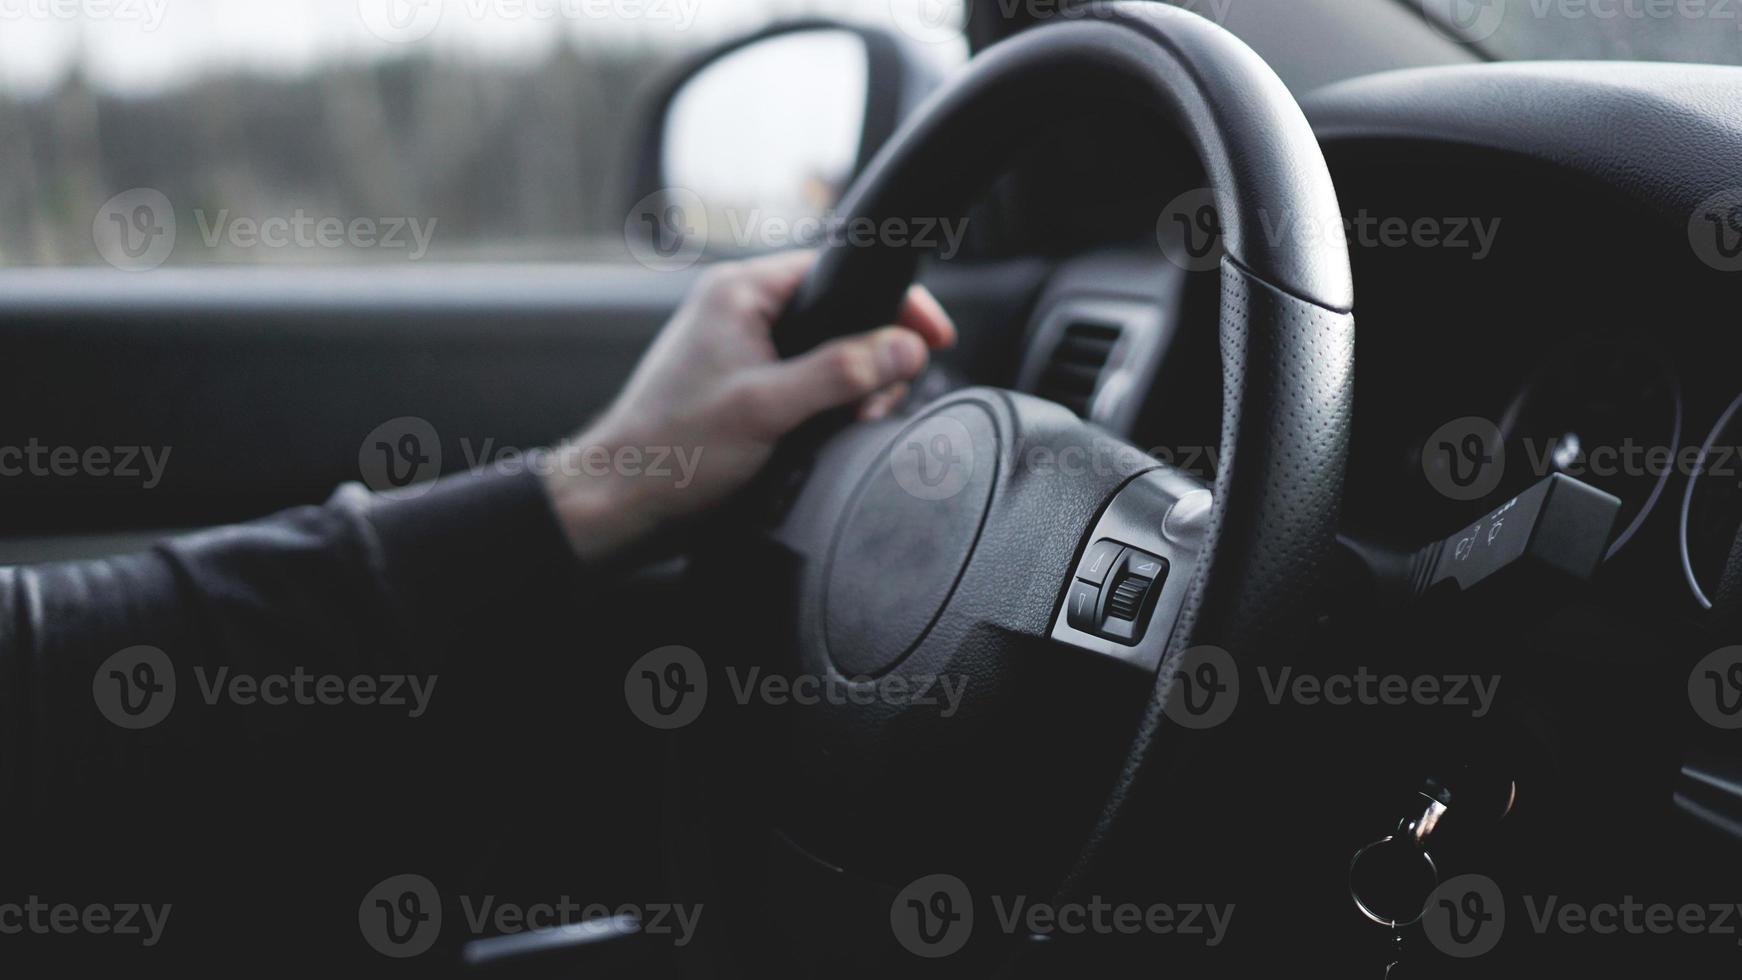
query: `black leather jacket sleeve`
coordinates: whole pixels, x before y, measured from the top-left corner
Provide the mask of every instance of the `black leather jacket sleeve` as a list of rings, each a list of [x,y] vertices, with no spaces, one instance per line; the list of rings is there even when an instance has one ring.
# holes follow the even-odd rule
[[[536,477],[468,476],[439,482],[419,496],[387,498],[346,486],[324,506],[296,509],[261,521],[172,539],[145,553],[105,560],[0,569],[0,810],[44,819],[125,785],[152,783],[166,766],[209,775],[276,746],[293,759],[302,745],[344,743],[363,753],[367,731],[390,723],[414,729],[411,687],[401,684],[404,709],[320,701],[319,677],[330,694],[354,677],[367,676],[377,703],[393,677],[423,678],[430,713],[424,731],[467,724],[490,695],[491,679],[509,674],[531,638],[561,634],[557,618],[576,593],[579,570]],[[101,707],[105,686],[124,682],[99,669],[119,652],[142,646],[156,648],[173,668],[172,710],[142,731],[117,724]],[[281,679],[278,696],[299,696],[289,685],[300,676],[306,702],[267,711],[227,686],[239,676]]]

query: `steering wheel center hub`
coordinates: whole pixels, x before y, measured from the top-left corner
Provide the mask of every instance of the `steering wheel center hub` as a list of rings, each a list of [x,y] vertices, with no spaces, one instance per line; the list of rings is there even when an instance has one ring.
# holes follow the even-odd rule
[[[993,416],[973,402],[953,402],[918,420],[894,439],[858,486],[828,553],[824,600],[825,639],[831,663],[844,677],[877,677],[895,668],[925,638],[952,596],[979,538],[992,495],[999,459],[999,431]]]

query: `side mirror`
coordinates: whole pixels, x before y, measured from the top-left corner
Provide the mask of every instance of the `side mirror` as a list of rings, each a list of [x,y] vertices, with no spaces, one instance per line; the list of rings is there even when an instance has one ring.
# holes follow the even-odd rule
[[[847,187],[920,100],[941,80],[941,72],[896,36],[874,29],[819,20],[783,23],[714,48],[687,62],[654,93],[640,145],[625,232],[631,252],[646,266],[665,269],[683,268],[704,255],[744,254],[817,244],[825,219]]]

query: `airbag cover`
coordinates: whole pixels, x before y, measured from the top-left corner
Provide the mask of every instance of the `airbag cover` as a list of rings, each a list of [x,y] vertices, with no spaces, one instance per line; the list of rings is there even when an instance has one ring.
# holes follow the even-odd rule
[[[879,676],[895,667],[924,639],[947,605],[978,541],[997,478],[999,438],[995,419],[979,405],[961,401],[948,404],[903,430],[883,452],[854,495],[829,552],[824,599],[825,639],[832,664],[846,678]]]

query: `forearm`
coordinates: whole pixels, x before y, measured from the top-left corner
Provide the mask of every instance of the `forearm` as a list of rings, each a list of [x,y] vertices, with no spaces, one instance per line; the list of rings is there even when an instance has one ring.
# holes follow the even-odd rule
[[[10,813],[26,813],[148,773],[258,748],[260,742],[296,745],[300,736],[327,737],[335,715],[355,712],[366,726],[400,722],[433,730],[463,715],[458,702],[489,700],[489,676],[520,648],[509,639],[550,633],[538,623],[570,612],[577,568],[536,479],[494,479],[447,481],[417,499],[386,500],[349,487],[324,506],[299,509],[262,521],[172,540],[145,554],[98,561],[0,570],[0,789]],[[159,649],[174,678],[170,711],[154,721],[135,666],[101,677],[117,652],[143,646]]]

